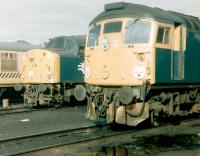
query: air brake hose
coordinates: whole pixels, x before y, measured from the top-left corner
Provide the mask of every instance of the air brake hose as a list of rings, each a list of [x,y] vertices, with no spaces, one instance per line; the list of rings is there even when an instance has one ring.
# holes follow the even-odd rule
[[[103,95],[103,92],[99,92],[101,93],[96,93],[98,94],[94,97],[93,101],[96,107],[99,108],[101,104],[102,99],[101,99]]]
[[[146,88],[147,88],[145,83],[145,88],[143,101],[142,106],[139,112],[135,113],[129,110],[126,110],[126,113],[130,116],[135,118],[140,117],[143,113],[145,109],[145,105],[146,93]]]

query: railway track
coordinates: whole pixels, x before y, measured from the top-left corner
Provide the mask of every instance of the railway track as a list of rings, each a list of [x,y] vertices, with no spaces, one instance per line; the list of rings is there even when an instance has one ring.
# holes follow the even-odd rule
[[[33,108],[22,105],[20,105],[18,106],[6,108],[0,108],[0,115],[14,114],[18,113],[31,112],[36,111],[51,110],[55,110],[59,108],[51,107],[47,107]],[[64,106],[60,108],[65,108],[69,106]]]
[[[140,133],[147,131],[153,128],[144,128],[128,129],[116,131],[111,130],[109,125],[103,124],[103,125],[87,127],[83,127],[78,129],[66,130],[62,130],[48,133],[36,134],[26,136],[22,136],[18,137],[1,140],[0,141],[0,155],[26,155],[33,154],[39,152],[46,151],[54,149],[55,150],[59,150],[59,148],[64,147],[68,147],[72,146],[77,147],[82,144],[88,144],[95,141],[101,141],[106,142],[106,140],[114,138],[117,136],[121,136],[126,135]],[[152,129],[159,129],[159,128],[163,129],[163,127],[171,125],[168,122],[167,124],[163,124],[163,125]],[[181,123],[195,120],[199,120],[199,118],[195,118],[186,120],[181,121]]]
[[[17,155],[22,154],[39,151],[42,150],[61,146],[69,144],[73,144],[75,143],[93,139],[94,140],[100,137],[105,137],[109,135],[115,135],[120,133],[122,132],[118,132],[114,133],[110,130],[109,134],[108,132],[107,125],[103,125],[99,126],[83,127],[82,128],[71,130],[62,130],[48,133],[36,134],[25,136],[16,137],[7,139],[0,140],[0,155]],[[98,132],[101,131],[101,133]],[[106,134],[103,133],[107,132],[106,133]]]
[[[4,108],[0,107],[0,116],[2,115],[13,114],[20,113],[31,112],[35,111],[50,110],[55,110],[60,108],[52,107],[44,107],[34,108],[28,107],[23,104],[16,104],[16,105],[6,108]],[[69,105],[62,106],[61,108],[71,107],[72,105],[69,104]],[[80,105],[76,104],[78,105],[74,105],[74,107],[83,106],[79,104]]]
[[[31,112],[36,111],[46,110],[50,108],[47,108],[37,109],[26,107],[21,105],[17,107],[5,108],[1,108],[0,111],[0,115],[14,114],[17,113]]]

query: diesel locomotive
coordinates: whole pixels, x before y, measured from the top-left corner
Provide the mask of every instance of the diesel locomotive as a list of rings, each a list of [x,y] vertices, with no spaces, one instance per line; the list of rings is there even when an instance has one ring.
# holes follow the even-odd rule
[[[89,25],[89,29],[84,57],[85,63],[84,69],[85,73],[84,79],[87,84],[88,103],[87,110],[87,118],[94,119],[102,118],[106,119],[107,123],[117,123],[132,126],[136,126],[144,121],[148,121],[155,126],[159,124],[163,119],[199,112],[200,108],[200,22],[199,18],[171,11],[166,11],[159,8],[154,8],[142,5],[121,2],[106,4],[103,12],[93,19]]]
[[[22,68],[23,64],[22,60],[24,52],[32,49],[42,47],[42,45],[33,45],[27,42],[22,40],[19,40],[15,42],[0,42],[0,97],[1,99],[5,98],[9,98],[10,100],[18,98],[19,99],[18,95],[19,96],[20,96],[16,91],[15,93],[14,87],[17,83],[21,83],[22,81],[21,76],[22,72]]]
[[[29,51],[24,54],[23,59],[23,63],[22,84],[16,85],[15,89],[20,90],[24,89],[24,101],[25,105],[33,107],[34,106],[39,106],[43,105],[52,106],[61,106],[65,102],[69,102],[74,96],[77,101],[84,101],[86,94],[83,78],[83,53],[85,45],[86,40],[86,36],[61,36],[50,39],[50,40],[46,45],[44,49],[34,49]]]

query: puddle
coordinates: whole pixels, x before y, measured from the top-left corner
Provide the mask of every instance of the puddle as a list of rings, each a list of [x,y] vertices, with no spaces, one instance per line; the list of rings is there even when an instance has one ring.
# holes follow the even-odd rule
[[[99,156],[120,156],[147,155],[159,155],[157,154],[163,155],[162,153],[164,153],[164,155],[167,155],[170,153],[170,155],[176,154],[183,156],[185,153],[185,151],[194,151],[198,150],[200,153],[200,136],[196,135],[177,135],[173,136],[165,135],[160,135],[156,136],[133,138],[133,142],[129,140],[129,142],[125,143],[116,142],[107,146],[90,147],[89,151],[91,151],[88,153],[83,155],[88,156],[92,155]]]
[[[195,124],[193,125],[191,126],[193,127],[200,127],[200,124]]]

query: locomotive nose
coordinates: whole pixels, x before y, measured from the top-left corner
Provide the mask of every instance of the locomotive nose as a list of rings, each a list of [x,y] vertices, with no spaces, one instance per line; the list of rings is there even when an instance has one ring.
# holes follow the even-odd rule
[[[60,76],[56,76],[60,73],[58,73],[59,65],[59,56],[55,53],[49,50],[41,49],[33,49],[35,50],[28,51],[23,59],[24,63],[24,82],[27,83],[31,82],[32,83],[42,83],[57,82],[59,77]]]

